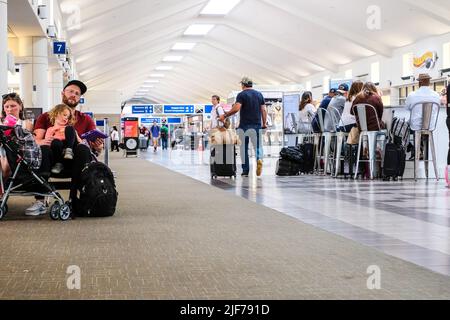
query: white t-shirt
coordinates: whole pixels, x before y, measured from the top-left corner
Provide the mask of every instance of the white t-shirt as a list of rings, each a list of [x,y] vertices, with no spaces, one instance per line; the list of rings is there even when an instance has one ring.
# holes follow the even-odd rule
[[[310,122],[309,117],[308,119],[308,114],[311,114],[312,116],[316,113],[316,109],[314,105],[312,104],[307,104],[304,108],[303,110],[299,111],[299,117],[301,122],[306,123]]]
[[[412,110],[413,106],[417,103],[422,102],[436,102],[439,106],[441,102],[440,99],[439,94],[428,87],[420,87],[418,90],[408,95],[406,102],[406,106],[405,106],[407,110]],[[422,108],[416,107],[412,113],[410,121],[411,129],[416,131],[421,129],[422,125]],[[434,125],[436,121],[437,113],[437,109],[433,106],[432,121],[432,125]]]
[[[114,141],[119,141],[119,135],[118,131],[114,130],[113,130],[111,134],[111,140]]]
[[[341,117],[341,121],[339,125],[341,127],[347,126],[349,125],[356,124],[356,119],[354,115],[351,115],[351,109],[353,105],[353,101],[357,98],[353,96],[352,101],[346,101],[345,104],[343,112]]]
[[[211,118],[211,129],[213,129],[223,127],[224,124],[219,120],[219,117],[225,114],[225,112],[222,106],[218,105],[214,106],[214,107],[212,111]]]

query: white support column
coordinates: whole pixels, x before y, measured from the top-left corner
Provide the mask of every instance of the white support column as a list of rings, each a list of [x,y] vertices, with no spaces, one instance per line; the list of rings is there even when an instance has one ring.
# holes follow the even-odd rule
[[[48,99],[48,47],[47,38],[41,37],[25,37],[23,38],[19,38],[19,51],[22,63],[20,66],[20,81],[21,95],[24,100],[25,107],[39,108],[43,108],[44,113],[49,108]]]
[[[61,93],[63,89],[64,79],[63,70],[61,69],[50,69],[48,72],[49,94],[49,108],[50,108],[60,103],[61,103]]]
[[[7,0],[0,0],[0,94],[6,93],[8,89],[8,68],[7,63],[8,41],[8,33],[7,22],[8,24],[7,15]]]

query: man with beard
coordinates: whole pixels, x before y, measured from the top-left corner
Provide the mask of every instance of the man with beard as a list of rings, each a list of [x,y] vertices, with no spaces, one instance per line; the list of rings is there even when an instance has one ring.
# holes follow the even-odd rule
[[[94,121],[88,116],[76,110],[82,96],[86,93],[87,89],[86,85],[80,81],[76,80],[71,80],[64,88],[62,92],[62,102],[71,108],[74,121],[73,126],[78,134],[80,136],[96,128]],[[91,149],[95,152],[99,153],[103,150],[104,142],[101,138],[94,142],[90,142],[90,148],[86,145],[76,143],[72,152],[66,152],[66,159],[74,159],[69,161],[68,166],[69,172],[71,172],[72,180],[70,194],[70,199],[73,200],[77,197],[77,192],[78,180],[85,165],[92,161]],[[54,139],[45,137],[47,129],[52,126],[48,113],[44,113],[36,120],[35,129],[36,142],[40,145],[43,152],[43,161],[50,161],[52,166],[54,166],[50,147]],[[26,215],[35,216],[46,213],[47,209],[42,198],[36,198],[37,202],[27,209]]]

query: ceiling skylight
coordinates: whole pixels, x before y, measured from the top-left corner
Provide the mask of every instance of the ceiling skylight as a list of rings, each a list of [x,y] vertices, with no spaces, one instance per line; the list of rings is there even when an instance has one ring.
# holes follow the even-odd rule
[[[163,74],[151,74],[150,77],[155,78],[163,78],[166,76]]]
[[[155,70],[160,71],[169,71],[173,69],[173,66],[159,66],[155,68]]]
[[[196,43],[176,43],[172,48],[172,50],[177,51],[188,51],[193,49],[196,45]]]
[[[180,62],[183,58],[183,56],[167,56],[163,58],[163,61],[166,62]]]
[[[213,29],[215,25],[209,24],[194,24],[190,26],[189,26],[185,32],[184,31],[184,35],[199,36],[206,35]]]
[[[203,15],[225,15],[229,13],[240,1],[241,0],[226,0],[228,1],[220,0],[210,0],[206,7],[202,10],[200,14]]]

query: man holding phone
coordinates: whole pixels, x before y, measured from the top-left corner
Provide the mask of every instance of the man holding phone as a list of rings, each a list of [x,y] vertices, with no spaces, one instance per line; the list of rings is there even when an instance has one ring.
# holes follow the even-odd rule
[[[75,109],[80,101],[81,96],[87,92],[87,88],[85,84],[77,80],[72,80],[66,84],[61,94],[62,102],[70,107],[74,121],[73,126],[80,137],[84,134],[96,129],[94,121],[88,116]],[[74,154],[73,161],[68,162],[68,166],[72,179],[70,194],[71,201],[77,197],[77,192],[78,180],[84,167],[93,160],[91,150],[98,155],[104,149],[104,140],[100,138],[93,141],[88,141],[90,148],[86,145],[77,143],[74,149]],[[41,147],[43,154],[48,154],[51,162],[53,162],[50,146],[54,138],[45,136],[46,130],[52,126],[50,120],[48,113],[44,113],[37,120],[35,126],[35,131],[36,141]],[[35,215],[44,214],[47,209],[42,198],[37,198],[37,202],[27,209],[27,215]]]

